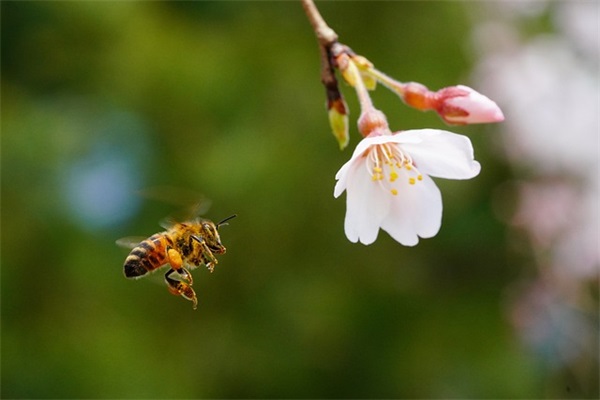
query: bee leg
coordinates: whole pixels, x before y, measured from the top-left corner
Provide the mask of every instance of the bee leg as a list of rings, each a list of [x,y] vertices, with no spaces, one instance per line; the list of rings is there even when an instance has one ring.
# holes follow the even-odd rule
[[[219,263],[211,250],[206,243],[204,239],[196,236],[191,237],[198,242],[201,247],[202,253],[202,259],[205,265],[211,273],[214,271],[214,267]]]
[[[210,262],[206,264],[206,266],[208,269],[211,274],[214,270],[214,268],[216,264],[216,262]]]
[[[204,252],[203,250],[204,260],[205,264],[211,274],[214,270],[214,268],[218,262],[218,261],[214,255],[207,246],[203,242]]]
[[[193,283],[193,279],[191,273],[186,269],[182,267],[183,268],[178,269],[177,271],[180,276],[187,282],[187,284],[191,286]]]
[[[186,269],[182,267],[183,261],[180,253],[173,248],[169,248],[167,251],[168,261],[172,268],[171,271],[176,270],[180,275],[189,285],[193,285],[193,280],[191,274]]]
[[[167,284],[168,290],[174,295],[180,295],[186,299],[193,302],[193,309],[196,309],[198,304],[196,294],[190,284],[171,278],[170,275],[176,270],[170,269],[165,275],[165,280]]]

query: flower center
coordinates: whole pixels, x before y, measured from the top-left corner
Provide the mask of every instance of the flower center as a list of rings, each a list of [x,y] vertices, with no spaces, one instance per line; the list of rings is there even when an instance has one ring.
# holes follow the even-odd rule
[[[394,195],[398,195],[398,178],[402,175],[407,178],[409,184],[413,185],[420,181],[422,181],[423,177],[416,167],[411,157],[400,149],[396,144],[384,143],[385,144],[376,145],[372,147],[367,156],[366,166],[373,181],[379,182],[385,189],[390,191]]]

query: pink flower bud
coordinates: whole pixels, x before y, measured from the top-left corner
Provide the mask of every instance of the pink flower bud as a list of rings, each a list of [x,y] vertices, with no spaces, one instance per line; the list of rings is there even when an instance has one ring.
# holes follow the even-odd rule
[[[434,94],[431,103],[432,108],[437,112],[446,123],[455,125],[499,122],[504,120],[504,115],[496,103],[473,89],[462,85],[443,88]]]

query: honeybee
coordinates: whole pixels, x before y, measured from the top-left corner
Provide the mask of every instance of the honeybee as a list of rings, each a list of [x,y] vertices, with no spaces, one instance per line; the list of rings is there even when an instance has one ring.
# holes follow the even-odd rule
[[[155,234],[146,239],[141,241],[124,238],[117,241],[119,245],[131,247],[131,251],[125,260],[123,268],[125,277],[135,279],[142,277],[148,273],[167,265],[170,269],[165,273],[164,278],[170,293],[181,296],[193,303],[193,309],[197,308],[197,299],[196,294],[192,287],[193,281],[192,276],[189,271],[203,264],[212,272],[217,263],[216,255],[225,253],[226,249],[221,242],[218,229],[237,215],[234,214],[216,224],[208,219],[197,218],[186,222],[169,222],[163,226],[167,230]]]

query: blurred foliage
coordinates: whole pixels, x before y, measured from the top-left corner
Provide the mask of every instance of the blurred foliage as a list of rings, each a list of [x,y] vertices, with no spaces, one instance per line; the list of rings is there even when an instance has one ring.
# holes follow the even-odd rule
[[[2,2],[2,398],[265,398],[269,397],[486,398],[566,397],[564,382],[554,382],[516,340],[503,312],[506,291],[527,266],[527,260],[515,260],[506,247],[507,228],[493,216],[491,195],[511,174],[493,149],[493,127],[454,128],[472,138],[484,171],[471,182],[440,181],[445,207],[442,232],[412,248],[402,247],[383,233],[370,247],[348,242],[343,234],[345,199],[333,199],[334,176],[360,138],[352,124],[350,149],[340,152],[328,128],[316,40],[299,3],[293,2]],[[471,62],[466,51],[470,25],[462,2],[322,2],[318,7],[344,43],[371,59],[378,68],[399,79],[421,81],[434,90],[463,81]],[[174,209],[135,195],[140,189],[165,185],[195,190],[213,200],[208,217],[217,220],[236,212],[239,216],[221,231],[228,250],[212,275],[202,268],[194,272],[199,308],[166,292],[160,273],[139,281],[124,280],[121,267],[127,252],[114,245],[118,237],[157,233],[159,221]],[[393,94],[378,90],[374,102],[388,114],[392,129],[445,126],[433,115],[408,110]],[[354,121],[359,111],[352,92],[344,87]]]

